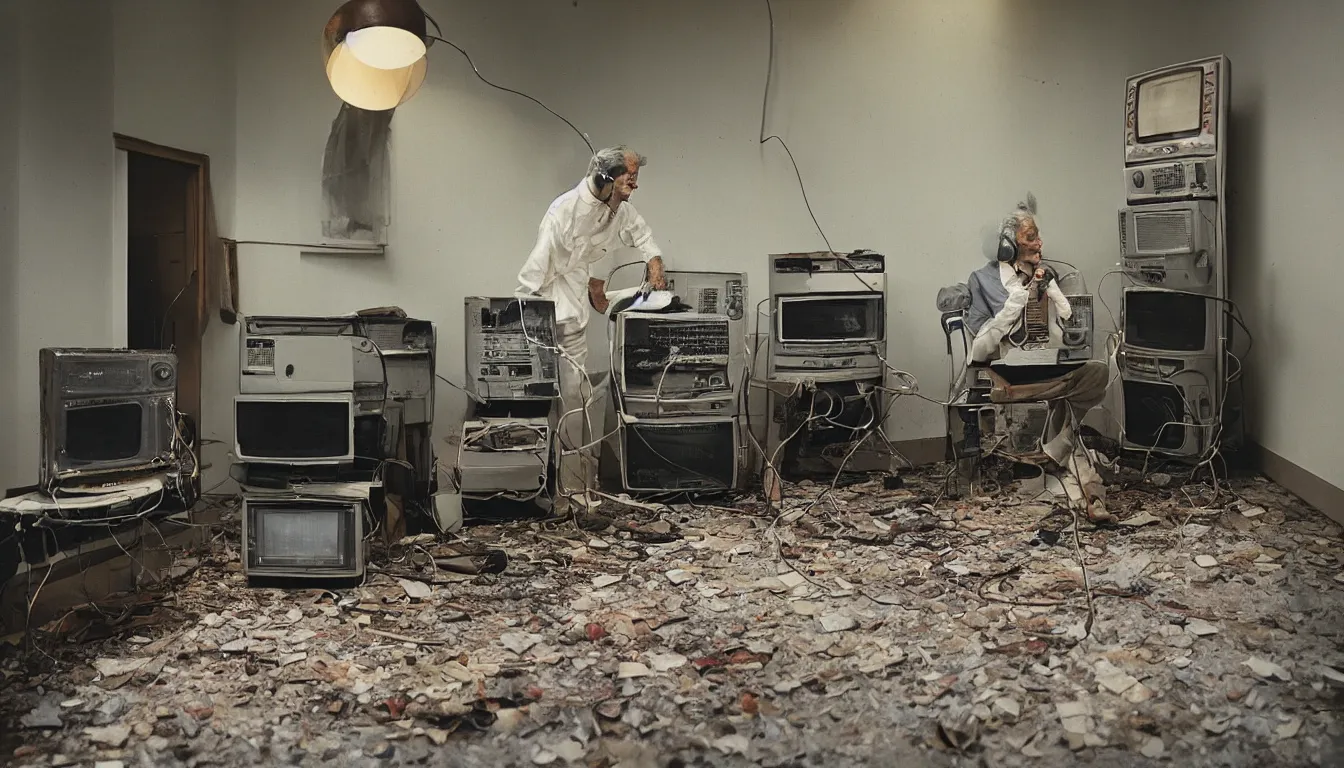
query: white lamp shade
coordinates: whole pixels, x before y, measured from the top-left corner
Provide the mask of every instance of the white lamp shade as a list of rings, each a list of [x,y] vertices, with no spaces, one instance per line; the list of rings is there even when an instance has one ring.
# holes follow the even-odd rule
[[[383,111],[395,108],[414,96],[423,83],[427,73],[427,57],[422,56],[411,65],[395,69],[387,69],[370,66],[357,57],[343,41],[335,47],[327,61],[326,72],[333,90],[343,101],[358,108],[370,111]]]
[[[425,55],[427,50],[424,40],[412,32],[391,26],[374,26],[348,32],[343,42],[358,60],[371,67],[389,70],[400,69],[411,66]]]

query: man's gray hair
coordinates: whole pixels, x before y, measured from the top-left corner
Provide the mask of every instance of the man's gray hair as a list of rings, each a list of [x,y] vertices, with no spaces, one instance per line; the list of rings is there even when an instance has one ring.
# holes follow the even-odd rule
[[[624,145],[619,145],[600,150],[591,157],[588,173],[591,176],[601,172],[613,178],[620,176],[627,171],[627,158],[632,157],[636,159],[636,168],[643,168],[647,163],[647,158]]]
[[[1025,200],[1018,202],[1015,209],[1002,221],[1000,231],[1001,235],[1005,235],[1015,239],[1020,227],[1028,220],[1034,221],[1038,210],[1037,201],[1033,193],[1028,192]]]

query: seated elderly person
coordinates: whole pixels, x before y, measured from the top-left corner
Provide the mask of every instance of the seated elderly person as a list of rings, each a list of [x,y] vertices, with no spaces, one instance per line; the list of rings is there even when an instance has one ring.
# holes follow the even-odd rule
[[[1104,399],[1109,377],[1108,365],[1096,360],[1059,365],[1006,365],[1001,362],[1013,347],[1039,341],[1040,325],[1047,311],[1045,301],[1053,305],[1061,321],[1071,317],[1071,309],[1052,270],[1042,266],[1042,242],[1036,219],[1036,201],[1030,194],[1027,201],[1022,203],[1003,221],[999,233],[997,260],[972,273],[968,282],[971,304],[965,315],[965,325],[974,335],[969,355],[971,364],[988,364],[992,384],[991,403],[1050,401],[1050,412],[1042,447],[1045,454],[1063,469],[1071,501],[1085,509],[1091,522],[1112,520],[1106,509],[1104,484],[1095,469],[1094,457],[1075,435],[1075,428],[1089,410]],[[1059,334],[1061,329],[1052,326],[1048,333]]]

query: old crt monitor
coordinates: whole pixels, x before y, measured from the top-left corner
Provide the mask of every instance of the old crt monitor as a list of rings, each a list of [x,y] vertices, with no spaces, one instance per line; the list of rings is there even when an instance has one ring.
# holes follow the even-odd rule
[[[355,405],[352,392],[340,393],[285,393],[269,395],[253,394],[235,396],[235,456],[241,462],[281,465],[339,465],[352,463],[354,459],[354,417]]]
[[[40,484],[48,488],[68,479],[96,474],[144,470],[165,470],[175,466],[177,356],[171,352],[118,349],[78,349],[44,348],[39,353],[41,432]]]
[[[1127,195],[1132,202],[1144,200],[1216,197],[1220,195],[1226,132],[1229,91],[1230,65],[1226,57],[1218,56],[1152,70],[1129,78],[1127,83],[1125,109],[1125,171]]]
[[[247,577],[336,579],[361,577],[364,572],[365,551],[364,536],[365,500],[298,496],[270,498],[245,496],[242,505],[242,563]]]

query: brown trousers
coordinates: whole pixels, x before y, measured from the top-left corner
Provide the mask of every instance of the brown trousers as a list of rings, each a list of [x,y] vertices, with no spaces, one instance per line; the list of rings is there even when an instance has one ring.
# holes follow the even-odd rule
[[[1011,384],[990,367],[990,376],[993,383],[990,398],[993,403],[1007,403],[1048,401],[1050,405],[1049,418],[1044,434],[1043,449],[1052,459],[1067,470],[1076,474],[1079,484],[1096,496],[1102,496],[1101,484],[1086,449],[1075,441],[1073,425],[1081,422],[1086,413],[1104,400],[1110,375],[1108,364],[1100,361],[1089,361],[1060,376],[1033,382]]]

